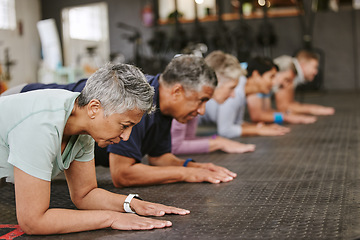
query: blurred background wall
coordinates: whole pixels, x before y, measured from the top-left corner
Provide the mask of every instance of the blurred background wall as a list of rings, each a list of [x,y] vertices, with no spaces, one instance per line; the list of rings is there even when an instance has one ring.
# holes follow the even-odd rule
[[[331,11],[318,11],[315,16],[313,28],[313,39],[312,44],[314,48],[319,49],[324,53],[323,64],[323,78],[322,89],[331,90],[349,90],[360,89],[360,70],[359,65],[360,47],[360,11],[350,7],[342,7],[337,12]],[[3,53],[4,49],[8,47],[12,58],[16,63],[12,68],[13,80],[9,83],[12,86],[22,82],[38,82],[37,74],[38,62],[41,57],[40,43],[36,27],[36,22],[41,19],[55,19],[61,42],[63,45],[62,34],[63,28],[61,20],[61,11],[65,8],[99,2],[94,0],[16,0],[16,5],[19,12],[17,21],[22,23],[22,33],[8,33],[0,30],[0,61],[4,58]],[[166,34],[167,39],[175,37],[175,24],[161,24],[157,26],[145,26],[142,19],[145,7],[154,2],[147,0],[104,0],[108,7],[109,43],[109,51],[111,55],[120,54],[124,57],[124,61],[134,63],[136,49],[144,61],[141,64],[145,72],[153,73],[162,71],[163,67],[177,51],[167,51],[161,55],[163,63],[152,67],[156,61],[152,57],[157,54],[150,48],[148,42],[154,38],[154,30],[160,31]],[[283,54],[292,55],[303,46],[301,22],[299,16],[282,16],[280,17],[269,17],[268,22],[273,26],[277,41],[271,48],[271,57],[276,57]],[[217,33],[217,21],[200,22],[209,39]],[[263,18],[253,18],[244,20],[249,25],[255,36],[259,33],[260,26],[263,22]],[[264,55],[264,48],[255,39],[250,55]],[[185,22],[180,25],[189,37],[193,34],[194,22]],[[235,31],[240,20],[227,20],[223,23],[229,31]],[[119,26],[120,22],[135,28],[141,36],[135,41],[130,37],[134,35],[134,31]],[[224,0],[223,9],[224,13],[233,11],[230,0]]]

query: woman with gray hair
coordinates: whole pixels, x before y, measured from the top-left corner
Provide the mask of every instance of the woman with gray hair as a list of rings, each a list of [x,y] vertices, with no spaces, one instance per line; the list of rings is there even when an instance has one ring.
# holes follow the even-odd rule
[[[44,235],[84,231],[110,227],[114,229],[128,230],[160,228],[171,226],[171,222],[146,218],[133,214],[159,216],[166,214],[189,214],[187,210],[146,202],[138,199],[136,194],[131,194],[127,196],[111,193],[97,187],[94,159],[94,139],[101,148],[128,139],[133,126],[139,122],[144,114],[152,112],[154,89],[147,83],[143,74],[136,67],[124,64],[116,65],[109,64],[99,70],[90,77],[81,93],[68,91],[60,89],[48,89],[0,97],[0,107],[4,113],[0,117],[0,180],[15,183],[16,210],[18,222],[23,231],[28,234],[39,234]],[[79,210],[49,208],[51,179],[60,173],[64,170],[72,201]]]

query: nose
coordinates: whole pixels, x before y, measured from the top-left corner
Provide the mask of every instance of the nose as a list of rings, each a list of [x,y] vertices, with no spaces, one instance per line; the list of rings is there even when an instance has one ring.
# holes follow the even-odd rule
[[[120,134],[120,139],[124,141],[127,141],[129,138],[131,133],[132,127],[130,127],[126,129]]]
[[[117,144],[118,143],[121,141],[121,137],[117,137],[112,141]]]
[[[205,114],[205,108],[206,102],[205,102],[201,103],[201,104],[198,109],[198,111],[197,109],[198,114],[203,115]]]

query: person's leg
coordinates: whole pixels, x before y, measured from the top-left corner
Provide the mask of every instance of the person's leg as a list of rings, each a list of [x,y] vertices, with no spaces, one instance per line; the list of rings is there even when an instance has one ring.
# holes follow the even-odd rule
[[[9,89],[2,93],[0,96],[5,96],[15,94],[21,93],[21,90],[28,84],[24,83]]]

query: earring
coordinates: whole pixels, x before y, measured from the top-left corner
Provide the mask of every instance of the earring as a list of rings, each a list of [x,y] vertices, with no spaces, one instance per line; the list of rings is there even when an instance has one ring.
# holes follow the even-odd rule
[[[91,119],[94,119],[95,117],[96,116],[92,116]]]

